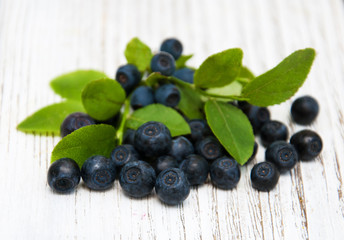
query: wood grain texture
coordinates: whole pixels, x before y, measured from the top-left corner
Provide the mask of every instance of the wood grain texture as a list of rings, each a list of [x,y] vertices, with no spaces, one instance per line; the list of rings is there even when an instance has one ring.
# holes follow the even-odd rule
[[[0,145],[1,161],[0,188],[0,239],[220,239],[344,239],[344,107],[344,5],[342,0],[293,0],[285,1],[263,0],[258,1],[210,0],[101,0],[31,0],[0,0]],[[316,122],[310,126],[322,136],[324,144],[323,152],[315,161],[299,163],[291,172],[281,176],[278,186],[270,193],[260,193],[252,189],[249,176],[253,164],[264,160],[264,149],[260,147],[257,158],[247,166],[241,168],[242,177],[237,188],[231,191],[225,191],[214,188],[209,182],[203,186],[193,189],[188,199],[181,206],[171,207],[161,204],[154,195],[140,200],[131,199],[124,195],[117,181],[111,190],[104,192],[89,191],[82,183],[75,193],[68,195],[60,195],[52,192],[46,182],[46,175],[52,150],[59,140],[59,136],[29,135],[16,131],[16,125],[27,116],[45,105],[61,100],[49,88],[49,81],[59,74],[78,69],[95,69],[104,71],[112,77],[118,66],[125,63],[124,50],[126,43],[136,35],[157,51],[163,38],[174,36],[182,40],[186,54],[195,53],[189,64],[197,67],[208,55],[233,47],[241,47],[245,53],[244,64],[248,66],[257,74],[263,73],[295,50],[311,46],[317,50],[317,57],[308,79],[295,97],[280,105],[271,107],[272,118],[287,123],[291,134],[304,128],[293,124],[289,115],[290,103],[298,96],[309,94],[317,98],[320,103],[320,114]]]

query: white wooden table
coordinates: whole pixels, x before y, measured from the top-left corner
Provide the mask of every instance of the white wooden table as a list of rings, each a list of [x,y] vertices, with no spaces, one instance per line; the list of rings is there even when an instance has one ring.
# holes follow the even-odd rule
[[[102,0],[33,0],[29,1],[0,0],[0,195],[0,239],[207,239],[344,239],[344,200],[343,196],[344,152],[344,4],[342,0],[261,0],[257,1],[211,0],[153,0],[126,0],[118,1]],[[322,136],[324,147],[322,154],[315,161],[299,164],[291,172],[281,176],[278,186],[269,193],[259,193],[251,188],[249,176],[253,163],[241,168],[242,178],[236,190],[224,191],[212,187],[210,183],[192,190],[188,199],[179,207],[168,207],[162,204],[154,196],[140,200],[129,199],[121,192],[118,182],[107,192],[93,192],[81,185],[75,193],[68,195],[53,194],[46,182],[46,175],[52,150],[60,138],[42,135],[27,135],[17,131],[15,126],[27,116],[43,106],[61,100],[49,89],[49,81],[57,75],[78,69],[99,69],[112,76],[119,65],[126,63],[123,53],[127,42],[136,35],[157,51],[163,38],[175,36],[184,42],[185,53],[196,53],[189,65],[197,66],[209,55],[228,48],[241,47],[245,53],[244,62],[258,75],[272,67],[295,50],[311,46],[317,50],[316,60],[308,79],[296,96],[309,94],[317,98],[321,105],[320,116],[311,127]],[[288,123],[291,134],[303,128],[290,122],[289,109],[294,96],[289,102],[271,108],[272,118]],[[256,162],[264,159],[264,149],[260,148]]]

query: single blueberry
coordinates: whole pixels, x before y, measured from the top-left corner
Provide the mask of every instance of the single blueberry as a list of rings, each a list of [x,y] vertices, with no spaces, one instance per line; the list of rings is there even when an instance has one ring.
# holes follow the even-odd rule
[[[294,101],[291,107],[291,114],[293,121],[301,125],[308,125],[312,123],[316,118],[319,112],[319,105],[318,103],[313,97],[309,96],[304,96],[299,98]]]
[[[156,173],[158,176],[158,174],[166,169],[171,168],[178,168],[179,166],[179,165],[176,159],[168,155],[164,155],[157,158],[154,164]]]
[[[170,155],[176,159],[179,163],[189,155],[194,153],[194,148],[191,142],[186,138],[182,136],[181,136],[172,140],[172,144],[171,149],[169,155]]]
[[[201,140],[196,143],[196,152],[203,157],[209,161],[212,161],[222,156],[223,154],[223,149],[220,143],[213,137],[207,137]]]
[[[212,132],[211,131],[206,121],[201,119],[193,119],[188,122],[191,130],[191,140],[194,142],[196,142],[202,139],[207,136],[211,135]]]
[[[138,160],[139,161],[132,161],[127,163],[121,170],[120,175],[119,181],[122,188],[126,194],[132,197],[137,198],[141,198],[149,195],[152,191],[155,185],[156,179],[156,175],[154,169],[146,162]]]
[[[145,123],[139,127],[136,131],[134,141],[134,147],[138,150],[141,155],[148,157],[156,157],[168,154],[171,148],[172,138],[169,129],[163,124],[159,122],[152,121]]]
[[[116,167],[115,163],[111,160],[103,156],[98,155],[90,157],[86,160],[82,166],[81,171],[81,175],[83,180],[87,187],[93,190],[104,190],[110,188],[115,180],[116,176]]]
[[[298,160],[298,155],[296,150],[294,146],[286,142],[282,141],[275,141],[267,147],[265,154],[265,160],[274,163],[275,165],[281,173],[290,170],[294,167]]]
[[[134,145],[134,141],[135,133],[136,131],[132,129],[127,129],[124,134],[123,139],[123,144],[127,144]]]
[[[255,140],[253,152],[251,156],[245,164],[247,164],[252,161],[255,157],[257,153],[258,149],[258,144]]]
[[[254,133],[254,134],[258,134],[260,131],[263,125],[270,120],[270,111],[265,107],[251,106],[250,110],[247,112],[247,116],[252,126]]]
[[[323,146],[321,137],[315,132],[311,130],[303,130],[301,131],[296,133],[291,137],[290,142],[296,149],[298,153],[299,159],[302,160],[308,161],[313,159],[319,155],[322,150],[322,146]]]
[[[183,161],[180,166],[180,168],[184,173],[186,176],[188,180],[190,185],[199,185],[203,184],[206,180],[208,176],[209,170],[209,165],[208,163],[202,156],[194,154],[192,154],[187,157]]]
[[[155,186],[155,190],[158,197],[161,201],[167,204],[172,205],[176,205],[182,203],[188,196],[190,192],[190,186],[186,176],[183,171],[177,168],[170,168],[163,171],[158,175]]]
[[[252,187],[258,190],[259,191],[269,191],[273,189],[276,185],[279,179],[280,175],[280,174],[277,168],[273,163],[269,162],[260,162],[262,163],[255,164],[251,171],[251,179]]]
[[[238,101],[237,103],[237,107],[240,109],[247,115],[251,109],[253,105],[252,105],[249,103],[245,101]]]
[[[74,113],[73,113],[67,116],[62,123],[60,129],[61,136],[62,138],[66,136],[76,130],[82,127],[89,125],[96,124],[95,120],[93,119],[88,115],[84,113],[78,112]]]
[[[127,163],[131,161],[135,161],[139,159],[140,158],[139,155],[133,146],[128,144],[123,144],[125,145],[116,146],[111,153],[111,159],[115,164],[117,168],[121,168],[122,167]]]
[[[266,147],[272,143],[279,140],[286,141],[288,137],[288,130],[285,124],[282,123],[282,122],[270,120],[271,121],[266,122],[261,129],[260,134],[260,136],[263,146]]]
[[[181,56],[183,49],[183,47],[181,43],[178,39],[173,38],[169,38],[169,39],[164,40],[162,44],[161,43],[160,51],[162,51],[170,53],[174,58],[176,60]]]
[[[50,187],[57,192],[62,193],[68,193],[72,191],[76,188],[80,181],[81,172],[80,171],[78,164],[73,160],[69,158],[64,158],[57,160],[49,167],[47,179]]]
[[[165,84],[156,89],[154,97],[155,97],[155,101],[158,103],[160,103],[166,106],[173,107],[177,106],[180,101],[181,98],[179,89],[173,84]]]
[[[126,92],[127,94],[128,95],[139,83],[141,79],[141,74],[135,65],[131,64],[125,64],[127,65],[120,66],[117,71],[116,74],[115,78],[120,84]]]
[[[135,110],[149,105],[154,103],[154,94],[152,88],[151,88],[147,86],[141,86],[137,88],[136,88],[132,94],[130,99],[130,103],[131,107]]]
[[[151,62],[150,64],[152,72],[158,72],[162,74],[163,75],[168,76],[172,75],[175,70],[175,61],[172,55],[166,52],[160,52],[156,54],[155,54],[151,60]]]
[[[226,190],[235,188],[237,185],[240,179],[241,174],[240,173],[240,169],[236,161],[231,157],[224,156],[220,158],[219,158],[211,164],[210,169],[210,175],[212,183],[217,187],[221,189],[226,189]]]
[[[196,72],[192,69],[188,68],[185,68],[187,67],[176,70],[173,74],[173,77],[175,77],[185,82],[190,83],[192,84],[194,81],[194,72]]]

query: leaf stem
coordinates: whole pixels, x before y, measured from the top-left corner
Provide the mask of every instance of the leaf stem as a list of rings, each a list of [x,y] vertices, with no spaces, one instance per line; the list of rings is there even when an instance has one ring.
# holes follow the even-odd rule
[[[116,139],[118,143],[118,145],[121,145],[123,141],[123,137],[125,129],[125,127],[128,114],[129,116],[130,110],[130,99],[129,97],[125,100],[124,105],[124,110],[122,116],[122,118],[118,129],[116,133]]]

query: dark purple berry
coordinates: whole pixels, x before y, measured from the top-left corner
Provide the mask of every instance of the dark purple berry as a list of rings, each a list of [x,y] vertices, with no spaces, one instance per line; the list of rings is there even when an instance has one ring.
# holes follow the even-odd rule
[[[312,97],[308,96],[304,96],[297,99],[293,102],[291,109],[291,115],[293,120],[297,123],[303,125],[308,125],[312,123],[316,118],[319,112],[319,105],[317,101]]]
[[[211,180],[214,185],[219,188],[229,190],[227,189],[232,189],[236,187],[240,179],[241,174],[240,173],[240,169],[237,163],[234,159],[230,157],[225,156],[220,158],[219,158],[211,164],[210,169],[210,174]]]
[[[172,55],[166,52],[160,52],[156,54],[155,54],[151,60],[151,64],[150,64],[152,72],[157,72],[163,75],[168,76],[172,75],[175,70],[175,60]]]
[[[285,124],[281,123],[283,122],[275,121],[271,120],[271,121],[266,122],[261,129],[260,136],[263,146],[267,147],[269,145],[274,142],[279,140],[286,141],[288,137],[288,130]]]
[[[173,38],[169,38],[169,39],[164,40],[162,44],[161,43],[160,51],[162,51],[167,52],[173,56],[176,61],[181,55],[183,50],[183,48],[182,43],[177,39]]]
[[[322,146],[323,146],[321,137],[315,132],[310,130],[303,130],[297,133],[296,133],[291,137],[290,142],[296,148],[300,160],[308,161],[313,159],[319,155],[322,150]]]
[[[169,155],[170,155],[176,159],[179,162],[183,161],[187,156],[194,153],[194,148],[191,142],[186,138],[182,136],[181,136],[172,140],[172,146]]]
[[[172,142],[172,138],[169,129],[163,124],[159,122],[150,121],[150,122],[145,123],[139,127],[136,131],[134,141],[134,146],[138,151],[141,155],[148,157],[156,157],[168,154],[170,151]]]
[[[81,173],[78,165],[74,160],[67,158],[64,158],[57,160],[49,167],[48,174],[48,178],[47,176],[49,186],[55,191],[61,193],[67,193],[71,192],[76,188],[80,181],[80,179]]]
[[[273,163],[269,162],[260,162],[262,163],[255,164],[251,171],[251,179],[252,187],[258,190],[259,191],[269,191],[273,189],[276,185],[279,179],[280,175],[280,174],[277,168]]]
[[[78,112],[68,115],[61,125],[60,130],[61,136],[62,138],[66,136],[76,130],[82,127],[89,125],[96,124],[95,120],[93,119],[88,115],[84,113]]]
[[[125,164],[120,173],[119,182],[124,192],[128,195],[132,197],[139,198],[145,197],[151,193],[155,185],[156,179],[156,175],[154,170],[147,162],[141,161],[132,161]]]
[[[268,161],[274,163],[275,165],[281,173],[290,170],[294,167],[298,160],[298,155],[296,150],[294,146],[286,142],[282,141],[276,141],[268,146],[265,153],[265,157],[266,161]]]
[[[208,176],[209,170],[209,165],[208,163],[202,156],[194,154],[192,154],[187,157],[183,161],[180,166],[180,168],[185,174],[191,186],[192,185],[199,185],[203,184],[206,180]]]
[[[157,158],[154,164],[156,173],[157,175],[161,172],[169,168],[178,168],[179,166],[179,165],[176,159],[168,155],[164,155]]]
[[[196,149],[197,153],[209,161],[212,161],[220,157],[224,154],[223,151],[223,149],[220,143],[213,137],[207,137],[203,139],[196,143]]]

